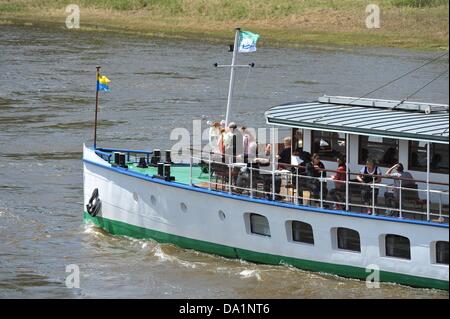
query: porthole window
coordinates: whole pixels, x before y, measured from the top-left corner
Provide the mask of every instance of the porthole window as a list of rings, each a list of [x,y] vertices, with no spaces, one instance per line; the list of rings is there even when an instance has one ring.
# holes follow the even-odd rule
[[[351,229],[345,228],[337,228],[337,247],[340,249],[348,250],[350,251],[361,252],[360,239],[359,233],[356,231]]]
[[[219,210],[218,215],[220,220],[223,220],[221,221],[225,220],[226,216],[224,212],[221,210]]]
[[[436,252],[436,263],[440,264],[444,264],[449,265],[449,242],[447,241],[437,241],[435,246]]]
[[[187,212],[187,208],[186,204],[182,202],[181,204],[180,202],[180,208],[182,212]]]
[[[250,215],[250,229],[251,233],[252,233],[269,237],[271,237],[269,224],[267,218],[261,215],[252,213]]]
[[[410,244],[409,239],[403,236],[389,234],[385,236],[385,255],[391,257],[401,258],[406,259],[411,259]]]
[[[137,202],[139,198],[137,192],[133,192],[133,198],[135,202]]]
[[[305,243],[310,244],[314,244],[314,239],[312,226],[309,224],[304,222],[296,221],[292,221],[292,239],[293,241]]]

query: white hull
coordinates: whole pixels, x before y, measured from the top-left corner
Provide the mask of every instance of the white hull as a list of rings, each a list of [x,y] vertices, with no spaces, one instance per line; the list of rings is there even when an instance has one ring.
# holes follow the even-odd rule
[[[356,268],[364,269],[370,265],[375,265],[390,278],[407,276],[397,282],[418,286],[442,288],[448,280],[449,274],[448,265],[432,263],[431,247],[434,241],[448,241],[448,227],[420,223],[396,221],[385,218],[326,212],[313,208],[295,208],[288,205],[276,205],[266,202],[232,195],[215,193],[204,189],[194,189],[189,186],[141,177],[133,176],[125,170],[114,168],[97,156],[92,150],[84,148],[84,208],[88,203],[93,190],[97,188],[102,202],[102,209],[98,216],[105,219],[171,235],[230,247],[256,253],[264,261],[263,255],[270,261],[270,256],[285,256],[288,263],[290,259],[335,265],[344,276],[346,266],[349,273],[354,272]],[[383,256],[383,234],[395,234],[409,238],[411,246],[411,260]],[[360,233],[361,247],[360,253],[336,249],[337,244],[333,231],[338,227],[344,227],[356,230]],[[311,224],[314,231],[314,246],[291,241],[289,221],[301,221]],[[261,236],[250,232],[248,213],[255,213],[265,216],[269,221],[271,237]],[[219,211],[223,212],[226,217],[220,216]]]

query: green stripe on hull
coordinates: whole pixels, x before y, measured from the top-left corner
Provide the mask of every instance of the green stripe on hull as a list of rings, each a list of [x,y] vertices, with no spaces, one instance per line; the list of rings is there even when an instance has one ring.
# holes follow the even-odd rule
[[[168,243],[176,245],[180,247],[218,255],[230,258],[237,258],[248,261],[257,263],[277,265],[284,264],[290,265],[302,269],[317,272],[322,272],[350,278],[355,278],[365,280],[368,274],[364,268],[299,259],[247,250],[189,238],[170,234],[141,227],[97,216],[93,217],[85,211],[84,218],[90,221],[114,235],[119,235],[142,239],[152,239],[162,243]],[[384,282],[391,282],[416,287],[449,290],[448,281],[383,271],[380,271],[380,280]]]

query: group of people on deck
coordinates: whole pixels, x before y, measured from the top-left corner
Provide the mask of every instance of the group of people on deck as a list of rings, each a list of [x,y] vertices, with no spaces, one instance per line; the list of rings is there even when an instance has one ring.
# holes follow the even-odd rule
[[[233,148],[237,146],[242,147],[242,153],[245,163],[251,154],[257,154],[257,144],[256,139],[253,134],[251,134],[245,126],[241,126],[238,130],[237,126],[234,122],[230,122],[226,127],[224,121],[220,122],[214,122],[210,123],[209,142],[213,153],[220,154],[224,156],[227,154],[234,155]],[[238,136],[240,137],[242,143],[237,142]],[[236,145],[232,144],[236,143]]]
[[[335,187],[328,192],[327,183],[321,183],[319,177],[327,178],[327,170],[320,157],[319,153],[310,154],[301,148],[292,149],[291,137],[287,137],[283,140],[284,146],[276,155],[279,170],[288,170],[300,176],[306,176],[296,186],[298,195],[302,196],[303,190],[309,191],[312,198],[317,202],[321,195],[324,201],[329,195],[334,203],[332,208],[340,210],[345,202],[347,188],[346,183],[348,170],[346,164],[345,156],[338,154],[336,158],[337,166],[331,178]],[[209,138],[212,151],[225,157],[225,154],[232,154],[233,143],[236,143],[242,147],[242,155],[244,163],[248,162],[249,156],[256,156],[258,145],[256,139],[244,125],[238,129],[236,124],[232,121],[226,128],[223,121],[210,123],[210,131]],[[367,209],[367,214],[373,214],[372,205],[377,203],[380,188],[370,185],[381,183],[383,174],[375,160],[369,158],[356,176],[356,180],[350,180],[361,184],[359,188],[362,203]],[[393,178],[393,187],[384,192],[385,206],[394,209],[399,207],[399,193],[400,179],[403,187],[408,188],[415,188],[416,184],[411,174],[405,171],[402,163],[397,163],[386,171],[385,175]],[[271,145],[267,144],[265,148],[265,156],[271,156]],[[278,193],[279,187],[276,187]]]
[[[307,187],[312,194],[313,198],[318,199],[322,191],[322,197],[325,201],[328,195],[328,191],[326,183],[320,184],[319,177],[326,178],[327,174],[325,166],[321,160],[318,153],[311,154],[300,149],[293,150],[291,155],[291,139],[287,136],[284,140],[284,149],[278,154],[277,158],[281,168],[289,168],[297,174],[316,178],[309,182],[309,187]],[[373,214],[371,206],[374,197],[376,206],[380,188],[369,185],[381,183],[383,174],[381,170],[374,159],[369,158],[356,176],[356,182],[361,183],[360,191],[362,204],[367,207],[367,214]],[[394,209],[399,207],[399,192],[400,180],[404,188],[412,188],[417,187],[412,175],[406,171],[401,163],[397,163],[386,171],[385,175],[393,178],[392,190],[387,190],[384,194],[385,203],[386,207]],[[345,203],[346,189],[347,169],[345,156],[339,154],[336,159],[337,163],[337,167],[334,174],[331,178],[335,186],[329,193],[332,201],[334,209],[342,209],[342,203]],[[387,213],[392,214],[391,209]]]

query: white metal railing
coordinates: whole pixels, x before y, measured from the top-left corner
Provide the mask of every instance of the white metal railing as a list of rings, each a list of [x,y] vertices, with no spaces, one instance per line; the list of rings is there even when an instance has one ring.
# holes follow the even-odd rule
[[[382,179],[398,180],[398,186],[381,182],[377,183],[376,178],[372,176],[372,182],[366,184],[352,180],[349,176],[358,174],[347,172],[347,177],[345,181],[335,181],[329,177],[323,177],[328,172],[336,172],[328,170],[321,171],[321,177],[315,177],[299,174],[299,167],[291,167],[292,170],[275,170],[259,167],[258,163],[247,163],[239,162],[235,156],[214,154],[207,152],[206,159],[203,152],[192,152],[190,160],[190,184],[226,192],[230,194],[237,193],[246,195],[252,198],[258,197],[292,203],[296,205],[304,205],[325,208],[338,208],[351,212],[368,213],[363,211],[370,209],[372,215],[387,215],[407,219],[416,219],[441,222],[448,224],[448,202],[449,198],[448,185],[445,189],[431,188],[431,182],[424,189],[419,187],[415,188],[404,186],[405,180],[383,175]],[[330,200],[327,195],[332,181],[335,185],[340,182],[346,184],[339,191],[342,201]],[[208,177],[207,181],[192,176],[193,167],[202,163],[208,167]],[[385,205],[379,205],[380,195],[387,192],[391,197],[385,196]],[[370,202],[364,202],[362,190],[368,191],[370,195]],[[249,182],[244,185],[237,185],[238,176]],[[284,182],[284,194],[281,185],[279,192],[276,185]],[[425,182],[417,180],[415,184],[420,184]],[[387,200],[395,205],[386,205]],[[258,187],[263,184],[263,191]],[[404,197],[409,193],[409,198]],[[424,197],[430,200],[421,199]],[[281,164],[289,167],[290,165]]]

